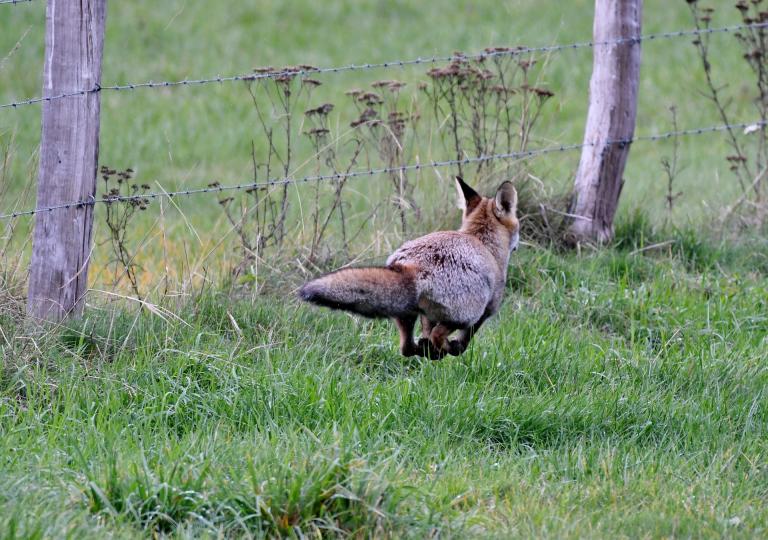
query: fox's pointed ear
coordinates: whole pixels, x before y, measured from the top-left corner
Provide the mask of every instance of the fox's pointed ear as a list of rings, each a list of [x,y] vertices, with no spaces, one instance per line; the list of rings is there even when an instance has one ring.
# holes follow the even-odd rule
[[[515,215],[517,206],[517,193],[512,183],[506,180],[498,189],[495,198],[495,208],[497,213],[501,215]]]
[[[465,183],[460,176],[455,176],[458,195],[457,200],[459,208],[465,211],[465,215],[470,212],[481,202],[482,198],[475,190]]]

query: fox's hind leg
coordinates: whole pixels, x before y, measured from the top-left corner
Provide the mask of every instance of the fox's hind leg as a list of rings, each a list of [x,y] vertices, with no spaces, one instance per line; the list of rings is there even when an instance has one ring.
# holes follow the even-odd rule
[[[449,340],[446,344],[449,354],[454,356],[458,356],[465,352],[474,334],[474,328],[473,327],[460,330],[456,338]]]
[[[486,319],[488,317],[484,316],[474,324],[469,327],[460,330],[455,339],[448,341],[447,346],[449,353],[454,356],[461,355],[467,349],[470,342],[474,335]]]
[[[422,337],[419,341],[418,346],[423,352],[423,356],[436,360],[442,358],[450,352],[448,347],[449,345],[448,337],[454,329],[442,323],[433,324],[429,323],[431,328],[429,338]]]
[[[431,333],[434,326],[434,324],[428,319],[426,315],[421,315],[420,318],[421,328],[422,334],[422,338],[429,339]]]
[[[419,349],[414,342],[414,338],[413,333],[416,320],[416,316],[409,316],[407,317],[395,318],[394,321],[399,331],[400,337],[400,351],[403,356],[413,356],[419,354]]]
[[[445,353],[434,347],[431,341],[431,335],[437,324],[430,321],[426,315],[421,315],[420,317],[422,337],[417,342],[416,347],[420,356],[432,359],[439,359],[446,355]]]

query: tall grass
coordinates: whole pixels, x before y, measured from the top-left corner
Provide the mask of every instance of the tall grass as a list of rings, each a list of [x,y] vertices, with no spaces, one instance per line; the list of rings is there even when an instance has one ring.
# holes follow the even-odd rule
[[[768,247],[764,238],[710,234],[711,218],[731,192],[719,179],[726,144],[713,138],[680,140],[680,167],[675,186],[684,192],[667,227],[659,227],[667,186],[661,161],[668,147],[634,145],[615,245],[601,252],[562,253],[531,238],[546,238],[558,222],[539,219],[540,205],[528,205],[527,247],[513,258],[505,307],[480,333],[464,356],[439,362],[400,358],[391,325],[303,307],[293,300],[292,286],[320,268],[302,260],[288,271],[268,259],[256,260],[252,282],[226,278],[234,256],[218,205],[210,198],[162,200],[150,207],[128,244],[139,266],[137,287],[148,300],[141,304],[95,285],[85,318],[35,334],[23,322],[23,285],[29,221],[16,221],[0,240],[0,538],[287,537],[531,538],[756,537],[768,535],[767,474]],[[375,61],[499,45],[532,45],[590,39],[591,1],[559,2],[456,2],[428,8],[410,0],[388,4],[344,1],[261,5],[171,2],[110,4],[105,82],[247,72],[258,65],[317,64]],[[228,86],[103,95],[103,163],[135,171],[154,190],[242,181],[252,175],[251,147],[264,150],[246,87]],[[718,122],[714,115],[689,95],[703,84],[690,43],[646,43],[638,129],[644,133],[668,129],[666,105],[676,104],[681,129]],[[590,61],[563,55],[545,59],[541,83],[555,91],[551,114],[541,114],[535,143],[576,142],[582,135]],[[2,102],[38,93],[34,65],[42,65],[42,12],[31,5],[7,7],[0,22],[0,74],[15,83],[0,88]],[[28,107],[0,117],[0,141],[5,152],[0,189],[3,212],[34,183],[39,111]],[[418,179],[417,192],[432,205],[413,236],[458,219],[450,210],[449,176],[436,171]],[[563,154],[530,164],[528,186],[539,195],[567,185],[577,157]],[[646,32],[686,28],[686,5],[647,1]],[[400,241],[401,233],[383,234],[377,221],[366,244],[348,256],[375,259]],[[380,73],[348,74],[318,88],[317,101],[382,78]],[[356,215],[392,201],[365,183],[347,184],[364,203]],[[96,243],[94,283],[112,281],[109,250]],[[712,48],[721,61],[739,49],[726,36],[716,36]],[[718,75],[735,82],[744,76],[737,63],[717,62]],[[312,220],[299,209],[290,222],[288,244]],[[750,120],[748,99],[736,93],[737,120]],[[329,125],[354,112],[351,106],[335,109]],[[403,70],[401,79],[413,86],[420,74]],[[418,159],[429,160],[434,146],[424,145]],[[332,251],[327,264],[349,262]]]
[[[258,4],[221,7],[172,0],[161,4],[119,3],[109,9],[103,80],[109,82],[192,78],[216,74],[249,73],[254,67],[308,64],[323,66],[382,61],[463,51],[478,52],[489,46],[518,46],[587,41],[591,36],[592,1],[577,0],[564,11],[558,2],[448,2],[430,9],[410,0],[384,8],[372,1],[294,2],[285,6]],[[245,84],[224,84],[190,88],[103,93],[101,163],[117,169],[134,168],[138,185],[145,183],[155,191],[248,181],[253,177],[252,148],[259,157],[268,154],[268,142]],[[154,204],[134,228],[135,263],[140,267],[138,289],[151,295],[160,280],[162,291],[186,292],[185,282],[203,279],[202,263],[210,270],[217,263],[224,270],[238,265],[237,230],[228,223],[215,196],[197,196]],[[645,42],[637,133],[662,132],[672,128],[666,108],[675,104],[680,128],[700,127],[721,121],[704,98],[696,99],[696,90],[706,88],[694,46],[684,39]],[[341,210],[364,228],[348,256],[362,258],[380,258],[405,238],[386,218],[368,218],[377,207],[412,198],[426,213],[444,213],[452,201],[451,170],[424,171],[409,178],[414,195],[397,193],[386,178],[349,180]],[[531,148],[578,142],[582,139],[591,62],[590,50],[586,48],[538,57],[540,70],[530,85],[554,91],[527,145]],[[676,189],[683,192],[671,220],[677,225],[708,220],[737,195],[732,182],[719,180],[729,175],[727,139],[715,135],[681,139]],[[0,36],[1,76],[14,83],[0,87],[2,103],[39,94],[39,71],[28,67],[43,64],[43,5],[32,2],[3,10]],[[336,106],[326,122],[334,134],[333,150],[351,152],[357,131],[348,126],[360,114],[343,92],[384,79],[401,79],[408,97],[426,79],[427,65],[403,69],[322,75],[307,110],[332,101]],[[10,159],[3,169],[9,188],[0,203],[3,211],[33,205],[29,192],[23,203],[15,203],[25,189],[33,189],[39,137],[39,107],[23,107],[0,114],[0,144],[10,149]],[[640,205],[653,220],[666,215],[663,157],[670,154],[669,142],[634,144],[627,173],[622,212]],[[310,247],[313,227],[312,185],[290,190],[289,239],[299,239],[315,259],[337,263],[333,256],[345,250],[332,243],[318,256]],[[511,165],[516,172],[530,173],[529,181],[542,183],[549,193],[569,188],[579,153],[562,153]],[[749,68],[741,62],[741,48],[733,36],[726,34],[711,37],[713,73],[719,81],[748,80]],[[652,1],[646,5],[644,27],[647,33],[692,27],[686,3]],[[425,134],[406,150],[410,163],[455,156],[440,141],[445,122],[420,121]],[[97,226],[93,284],[113,282],[107,227]],[[750,121],[754,115],[749,94],[733,86],[733,121]],[[291,172],[297,176],[313,175],[317,159],[296,161]],[[740,22],[737,9],[719,9],[714,25]],[[409,230],[408,237],[431,230],[433,223],[426,222]],[[505,163],[490,171],[496,184],[504,174]],[[269,270],[271,255],[249,266]],[[397,39],[378,39],[385,25]],[[19,220],[20,234],[29,231],[30,219]],[[355,168],[366,168],[371,159],[361,157]],[[412,104],[404,98],[399,105],[410,113]],[[98,208],[96,222],[102,225],[104,208]],[[298,136],[305,150],[312,145],[304,136]],[[341,230],[334,230],[325,237],[342,237]],[[13,245],[16,251],[28,250],[24,243]],[[426,118],[426,104],[415,112]]]
[[[751,262],[767,249],[763,240],[747,249],[719,246],[714,264],[699,264],[696,250],[614,250],[578,256],[528,248],[515,260],[509,278],[510,300],[463,357],[439,362],[400,359],[391,326],[274,300],[236,301],[219,293],[204,293],[167,321],[149,312],[91,312],[90,317],[41,338],[26,335],[23,328],[3,325],[11,346],[0,343],[5,360],[0,397],[0,451],[4,457],[0,497],[4,528],[17,536],[141,536],[150,532],[180,536],[371,536],[518,537],[759,536],[766,533],[766,444],[768,372],[765,367],[768,336],[766,267]]]

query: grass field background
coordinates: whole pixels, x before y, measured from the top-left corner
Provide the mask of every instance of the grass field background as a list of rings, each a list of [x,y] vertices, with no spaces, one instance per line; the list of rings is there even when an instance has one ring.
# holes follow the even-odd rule
[[[590,41],[592,30],[592,1],[577,0],[565,8],[559,2],[444,2],[426,11],[419,2],[259,2],[215,7],[200,2],[116,3],[109,6],[102,84],[168,80],[249,73],[254,67],[306,64],[330,66],[444,55],[457,51],[477,52],[488,46],[536,46]],[[100,163],[117,168],[134,168],[138,181],[148,183],[154,191],[201,187],[215,180],[228,185],[251,180],[251,143],[261,150],[266,144],[245,86],[241,82],[195,87],[103,93]],[[644,135],[671,130],[669,106],[677,106],[680,128],[694,128],[721,123],[703,95],[704,81],[691,38],[644,42],[637,134]],[[197,260],[216,246],[227,226],[214,195],[176,200],[157,221],[159,203],[143,220],[135,236],[145,239],[141,259],[148,284],[165,273],[168,264],[157,264],[163,251],[174,250],[172,260]],[[538,56],[545,65],[539,83],[555,92],[534,133],[530,148],[582,142],[592,61],[590,48]],[[724,157],[730,152],[722,133],[681,139],[680,166],[676,189],[684,193],[672,218],[680,224],[705,222],[739,194]],[[0,102],[39,95],[44,39],[44,7],[41,1],[3,9],[0,51],[9,52],[1,68]],[[9,192],[0,203],[2,211],[33,206],[40,124],[40,106],[4,110],[0,118],[0,142],[9,149],[5,183]],[[634,144],[628,166],[621,213],[639,208],[658,220],[663,217],[666,182],[660,160],[672,154],[670,141]],[[408,82],[411,93],[430,65],[406,68],[323,75],[313,100],[317,104],[330,100],[338,105],[329,121],[343,128],[357,116],[342,92],[381,79],[397,78]],[[726,85],[736,121],[756,120],[749,96],[749,75],[732,34],[712,36],[714,71],[718,84]],[[570,187],[579,156],[577,151],[538,157],[528,163],[531,171],[549,190],[561,191]],[[692,28],[686,1],[672,2],[653,1],[645,3],[644,34]],[[442,214],[454,199],[450,168],[418,174],[417,196]],[[350,203],[360,214],[392,193],[374,179],[356,179],[349,186],[357,195]],[[412,152],[421,162],[450,157],[427,134]],[[713,27],[738,23],[738,11],[724,1],[714,16]],[[387,239],[365,255],[379,258],[403,239],[391,231]],[[295,234],[300,236],[308,217],[297,212],[291,216]],[[296,176],[313,175],[312,164],[300,160],[292,173]],[[97,267],[107,264],[107,248],[96,249]],[[226,258],[231,244],[224,242],[214,252],[215,257]],[[295,195],[310,199],[311,187],[298,187]],[[161,236],[174,240],[171,247],[161,245]],[[105,227],[97,228],[97,241],[105,238]],[[18,223],[28,228],[29,218]]]
[[[565,254],[530,244],[512,258],[506,303],[464,356],[437,362],[402,359],[391,324],[306,308],[295,303],[291,287],[313,271],[299,264],[276,267],[259,279],[275,281],[268,295],[232,294],[220,286],[238,251],[214,197],[200,196],[153,203],[132,232],[144,290],[153,290],[157,308],[137,311],[130,302],[93,291],[84,317],[46,335],[31,335],[22,323],[19,289],[0,282],[0,538],[274,537],[279,536],[568,538],[761,537],[768,534],[768,247],[763,236],[718,234],[713,220],[738,194],[724,158],[729,152],[722,134],[682,138],[676,189],[684,192],[665,227],[663,157],[671,154],[670,142],[636,143],[631,150],[615,245],[601,251]],[[591,0],[479,2],[354,1],[218,3],[176,0],[109,3],[103,84],[249,73],[256,66],[306,64],[329,66],[478,51],[488,46],[559,44],[591,40]],[[156,190],[245,182],[251,178],[251,142],[263,148],[250,96],[242,84],[102,93],[101,164],[134,170]],[[637,134],[671,130],[668,107],[675,105],[681,129],[719,124],[719,119],[700,92],[704,81],[690,38],[644,43]],[[44,1],[0,7],[0,104],[39,95],[44,33]],[[541,83],[554,92],[530,147],[581,142],[592,53],[583,49],[546,56]],[[0,213],[34,205],[40,108],[0,109],[0,145],[5,155]],[[735,121],[753,121],[750,82],[732,35],[712,36],[714,73],[731,98]],[[342,127],[355,117],[342,92],[380,79],[425,80],[425,67],[323,76],[314,100],[339,103],[331,121]],[[429,213],[412,234],[458,220],[448,169],[419,175],[416,191]],[[644,34],[692,28],[685,1],[645,0]],[[555,193],[570,186],[579,153],[562,153],[532,159],[529,170]],[[102,213],[97,215],[92,287],[109,292],[111,274]],[[350,256],[377,259],[403,238],[394,228],[378,231],[376,225]],[[363,178],[351,181],[355,212],[391,196],[387,184]],[[20,276],[9,261],[27,258],[30,219],[20,220],[0,278]],[[731,2],[712,2],[716,27],[739,22]],[[415,152],[423,161],[444,157],[440,146],[424,138]],[[288,223],[298,249],[307,215],[296,209]],[[175,279],[166,298],[157,293],[168,275]],[[297,190],[295,201],[312,196],[309,186]],[[294,174],[313,174],[307,165]]]

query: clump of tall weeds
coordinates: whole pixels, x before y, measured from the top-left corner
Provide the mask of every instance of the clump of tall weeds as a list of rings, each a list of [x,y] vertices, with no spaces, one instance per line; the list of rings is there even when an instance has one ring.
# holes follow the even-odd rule
[[[408,231],[408,217],[411,213],[417,222],[420,218],[420,209],[415,200],[414,193],[414,185],[407,171],[402,169],[411,161],[416,146],[417,126],[420,115],[414,99],[408,100],[401,99],[401,93],[406,83],[396,80],[383,80],[372,83],[373,91],[352,90],[346,93],[351,97],[359,115],[350,125],[373,152],[377,154],[382,165],[389,170],[386,174],[395,189],[393,201],[398,213],[401,232],[405,236]]]
[[[536,126],[554,93],[542,85],[542,66],[530,53],[510,48],[492,48],[473,58],[457,52],[447,64],[427,71],[425,81],[414,83],[390,79],[375,81],[367,88],[346,91],[341,108],[327,95],[312,66],[258,69],[246,87],[255,111],[257,137],[250,143],[254,186],[218,201],[239,243],[238,260],[232,271],[237,283],[257,282],[260,265],[264,265],[266,251],[270,249],[269,266],[274,267],[285,252],[302,268],[315,270],[339,264],[341,259],[347,260],[358,247],[352,245],[362,232],[375,226],[375,237],[365,249],[381,249],[421,228],[427,197],[419,196],[418,183],[428,165],[416,167],[427,152],[433,160],[477,158],[470,166],[459,162],[451,172],[468,175],[483,189],[502,180],[515,180],[521,192],[539,198],[543,193],[538,182],[524,189],[533,178],[523,160],[493,162],[488,156],[526,151],[533,140]],[[349,179],[362,171],[382,169],[363,181],[369,185],[349,189]],[[554,214],[537,225],[555,235]],[[322,178],[301,189],[294,181],[305,176]],[[295,228],[289,225],[289,214],[302,218]],[[350,120],[342,118],[351,105],[355,114]],[[536,209],[536,216],[551,206],[552,201]]]
[[[345,214],[345,203],[342,196],[352,168],[356,165],[363,147],[363,141],[358,138],[351,139],[348,144],[352,148],[351,155],[347,157],[344,164],[337,150],[337,141],[332,136],[332,127],[329,122],[329,114],[334,108],[333,103],[325,103],[305,111],[305,116],[310,126],[304,133],[310,142],[314,151],[315,171],[318,176],[323,171],[333,171],[331,179],[333,190],[329,201],[321,196],[322,187],[320,182],[315,182],[312,217],[311,239],[308,257],[313,264],[330,257],[327,249],[325,256],[321,256],[325,239],[334,216],[338,217],[341,246],[344,254],[348,252],[349,232],[347,228],[347,218]]]
[[[21,237],[18,219],[11,218],[0,223],[0,329],[10,326],[9,322],[21,320],[24,312],[24,270],[22,266],[22,259],[19,255],[21,245],[29,242],[29,236],[25,241]],[[0,200],[8,200],[8,194],[10,190],[10,184],[8,173],[12,159],[13,135],[2,149],[3,154],[0,163]],[[0,333],[0,345],[5,338]],[[30,181],[29,185],[33,185]]]
[[[127,279],[132,291],[138,299],[142,299],[138,278],[139,265],[136,261],[136,249],[131,246],[130,234],[132,230],[132,222],[138,212],[146,210],[150,204],[150,199],[144,196],[150,189],[149,184],[138,184],[132,181],[134,172],[131,168],[120,170],[113,169],[107,166],[100,166],[101,179],[104,183],[104,192],[102,196],[105,201],[105,223],[107,227],[112,255],[111,263],[114,265],[113,286],[118,286],[123,279]]]
[[[768,213],[768,197],[766,175],[768,168],[768,69],[768,10],[764,0],[738,0],[732,5],[739,13],[743,23],[749,26],[733,34],[742,49],[741,58],[749,67],[753,75],[752,84],[752,104],[759,117],[759,121],[742,131],[736,128],[728,128],[725,133],[732,152],[725,158],[741,193],[740,197],[725,211],[724,220],[735,218],[740,227],[764,227]],[[711,34],[703,33],[693,41],[700,59],[706,82],[706,95],[725,125],[733,125],[733,116],[731,112],[731,101],[725,94],[726,87],[717,83],[714,78],[710,44]],[[698,0],[686,0],[697,29],[706,30],[711,27],[715,9],[702,6]]]
[[[486,49],[484,55],[468,57],[458,51],[447,66],[431,69],[427,74],[431,82],[421,85],[441,141],[453,158],[459,161],[471,156],[479,157],[502,153],[525,152],[531,141],[534,128],[548,101],[554,96],[553,92],[538,83],[541,73],[537,59],[529,54],[518,54],[520,49],[496,47]],[[504,179],[522,179],[525,175],[525,167],[522,161],[509,161],[503,169]],[[474,177],[486,178],[490,169],[497,164],[489,160],[481,160],[474,163]],[[466,166],[460,162],[455,168],[458,175],[466,174]]]
[[[233,270],[235,277],[256,274],[255,267],[264,249],[270,246],[281,248],[287,233],[286,221],[289,209],[289,184],[285,182],[269,185],[276,177],[288,178],[291,174],[295,158],[295,112],[298,107],[306,103],[315,84],[305,73],[314,69],[310,66],[290,66],[277,70],[271,67],[257,68],[253,79],[246,81],[246,88],[251,98],[256,115],[259,135],[267,144],[264,152],[252,140],[251,151],[253,182],[265,185],[244,190],[241,195],[222,198],[219,203],[237,236],[240,244],[241,256],[240,261]],[[261,76],[273,73],[278,75],[265,77]],[[210,187],[218,187],[217,182]]]

